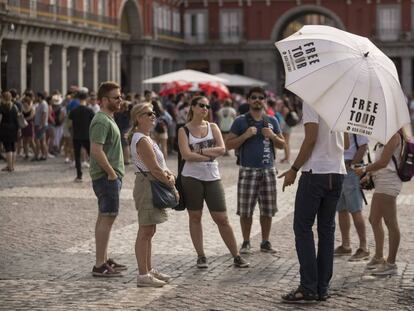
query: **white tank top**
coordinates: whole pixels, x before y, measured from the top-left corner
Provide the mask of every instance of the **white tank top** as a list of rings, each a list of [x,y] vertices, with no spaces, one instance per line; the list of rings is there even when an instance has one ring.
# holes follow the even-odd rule
[[[206,181],[212,181],[221,179],[218,167],[218,162],[215,160],[213,161],[198,162],[192,161],[186,161],[182,171],[182,175],[187,177],[191,177],[199,180]],[[211,129],[210,123],[207,123],[208,127],[208,131],[207,135],[201,138],[195,137],[189,132],[189,145],[191,150],[198,150],[201,148],[205,148],[214,147],[216,143]]]
[[[132,138],[130,147],[131,149],[131,157],[134,164],[134,168],[135,172],[140,172],[137,166],[143,170],[145,172],[149,172],[149,169],[147,168],[137,152],[136,146],[139,141],[143,138],[147,138],[150,142],[152,146],[155,153],[157,163],[161,168],[162,170],[166,170],[167,168],[165,160],[162,152],[157,144],[150,137],[139,132],[135,132],[137,133],[134,133]]]
[[[401,150],[402,146],[401,141],[401,137],[399,137],[399,143],[396,149],[393,154],[393,155],[396,159],[397,165],[400,165],[401,159],[400,154],[401,156]],[[375,161],[378,161],[381,157],[382,153],[384,149],[384,145],[381,144],[377,144],[374,149],[375,149]],[[393,160],[392,161],[392,157],[386,167],[377,171],[379,172],[383,170],[390,170],[396,172],[396,167]]]

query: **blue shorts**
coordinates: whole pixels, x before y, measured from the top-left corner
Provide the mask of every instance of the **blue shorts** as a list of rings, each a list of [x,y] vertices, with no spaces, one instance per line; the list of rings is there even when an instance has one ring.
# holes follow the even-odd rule
[[[356,175],[352,169],[347,169],[347,174],[344,179],[342,189],[341,195],[338,201],[337,206],[337,212],[343,211],[347,211],[353,213],[360,212],[362,209],[363,202],[362,194],[360,188],[360,178]]]
[[[98,179],[92,181],[93,189],[98,199],[98,205],[100,214],[108,216],[114,216],[118,215],[119,209],[120,193],[122,185],[122,180],[119,178],[115,180],[108,180],[107,175]]]
[[[41,128],[39,126],[35,126],[35,139],[40,140],[41,140],[45,138],[46,130],[47,129],[46,126],[45,126]]]

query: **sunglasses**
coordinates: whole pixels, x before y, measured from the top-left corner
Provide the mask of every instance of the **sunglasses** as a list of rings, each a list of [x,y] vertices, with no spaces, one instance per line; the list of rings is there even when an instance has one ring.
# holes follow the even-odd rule
[[[155,112],[144,112],[146,113],[142,113],[141,115],[145,115],[149,117],[154,116],[155,118],[155,115],[156,117]]]
[[[254,95],[249,98],[253,100],[258,100],[256,99],[260,100],[264,100],[266,98],[263,96],[256,96]]]
[[[107,96],[108,99],[117,100],[123,100],[123,98],[120,94],[120,96],[111,97]]]
[[[199,103],[198,106],[203,109],[206,108],[204,109],[209,109],[212,107],[208,104]]]

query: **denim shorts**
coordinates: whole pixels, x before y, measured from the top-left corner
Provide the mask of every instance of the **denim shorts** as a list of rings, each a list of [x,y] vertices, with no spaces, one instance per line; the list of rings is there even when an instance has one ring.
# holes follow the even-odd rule
[[[347,169],[347,175],[345,175],[343,183],[341,195],[338,201],[337,206],[337,212],[343,211],[347,211],[351,213],[361,212],[363,205],[363,199],[362,194],[360,188],[360,178],[356,175],[352,169]]]
[[[108,180],[107,175],[98,179],[92,181],[93,189],[98,199],[98,205],[100,214],[108,216],[114,216],[118,215],[119,209],[119,205],[120,193],[122,185],[122,181],[119,177],[115,180]]]
[[[46,126],[45,126],[41,128],[39,126],[35,126],[35,139],[40,140],[41,140],[45,137],[46,131]]]

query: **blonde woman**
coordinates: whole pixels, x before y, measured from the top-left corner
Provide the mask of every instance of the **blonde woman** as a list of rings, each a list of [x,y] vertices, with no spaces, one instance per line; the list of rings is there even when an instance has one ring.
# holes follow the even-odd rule
[[[182,184],[185,201],[189,216],[189,223],[190,233],[193,244],[198,256],[197,263],[197,268],[208,268],[208,263],[204,252],[203,243],[203,234],[201,221],[203,204],[205,200],[212,217],[218,227],[221,237],[234,258],[234,265],[241,268],[248,267],[249,263],[240,257],[234,233],[227,216],[224,191],[218,167],[218,163],[215,159],[225,153],[225,148],[222,136],[218,127],[215,123],[210,123],[205,120],[209,114],[210,105],[208,99],[202,96],[197,96],[192,99],[188,116],[188,123],[185,125],[189,132],[188,138],[184,128],[179,128],[178,140],[180,151],[182,156],[186,161],[182,173]]]
[[[152,196],[150,183],[150,179],[156,179],[173,188],[175,184],[175,178],[171,171],[167,168],[163,154],[156,142],[151,139],[150,133],[155,124],[156,119],[150,103],[137,105],[132,109],[131,114],[132,127],[131,134],[131,157],[135,167],[136,176],[133,194],[136,208],[138,212],[138,219],[139,227],[135,246],[135,250],[139,273],[137,280],[137,287],[162,287],[169,281],[170,277],[158,271],[152,267],[151,257],[152,239],[156,231],[156,225],[167,221],[167,214],[165,210],[154,207],[152,200]],[[147,178],[141,171],[146,172]]]
[[[375,147],[375,162],[364,167],[355,169],[355,173],[361,177],[364,173],[372,175],[375,186],[375,191],[372,198],[371,207],[369,218],[373,231],[375,240],[375,255],[367,265],[367,269],[372,270],[372,274],[377,275],[391,275],[397,273],[396,258],[400,241],[400,233],[397,216],[397,211],[396,200],[402,188],[402,183],[397,173],[396,167],[392,159],[393,155],[399,166],[400,160],[400,156],[402,145],[402,139],[406,139],[406,135],[401,128],[397,133],[393,135],[386,145],[378,144]],[[383,219],[388,231],[389,237],[389,252],[386,261],[383,256],[384,238],[384,231],[382,223]]]

